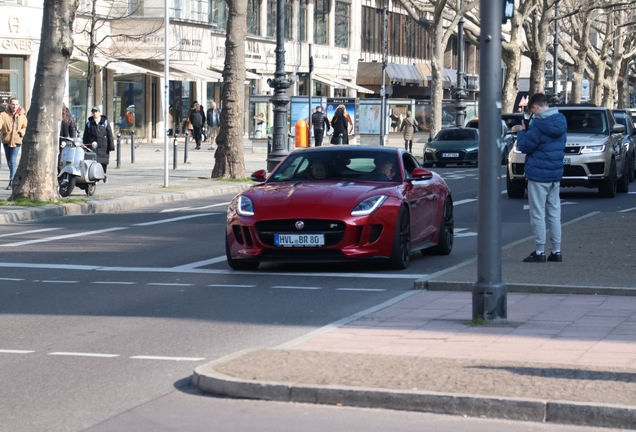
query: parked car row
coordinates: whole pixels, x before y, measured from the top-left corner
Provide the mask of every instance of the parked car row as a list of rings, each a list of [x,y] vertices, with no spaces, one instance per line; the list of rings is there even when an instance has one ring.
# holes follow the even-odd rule
[[[624,112],[591,105],[557,105],[558,109],[566,118],[568,126],[564,162],[564,170],[561,187],[578,187],[597,188],[600,196],[611,198],[618,192],[625,193],[629,191],[629,182],[633,181],[636,166],[634,125],[631,118]],[[509,157],[507,173],[507,193],[510,198],[523,198],[526,190],[526,180],[524,174],[525,155],[518,150],[515,145]]]

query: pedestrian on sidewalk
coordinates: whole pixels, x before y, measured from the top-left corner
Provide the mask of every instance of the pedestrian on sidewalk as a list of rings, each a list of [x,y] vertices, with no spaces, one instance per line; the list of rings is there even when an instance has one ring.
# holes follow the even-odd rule
[[[193,104],[188,117],[189,123],[191,126],[192,136],[195,141],[196,145],[195,150],[200,150],[201,146],[202,136],[203,127],[205,122],[205,114],[203,114],[199,104],[196,100]]]
[[[348,137],[348,132],[347,127],[348,123],[345,116],[343,108],[338,107],[331,121],[331,127],[333,128],[334,132],[331,140],[331,144],[349,144]]]
[[[60,124],[59,137],[58,168],[58,174],[60,170],[60,161],[62,149],[62,143],[64,142],[61,137],[71,138],[75,138],[77,135],[77,130],[75,120],[69,110],[65,103],[63,103],[62,112],[62,118]]]
[[[326,116],[322,111],[322,107],[320,105],[315,108],[315,112],[312,114],[311,119],[313,127],[315,142],[315,147],[321,147],[322,143],[325,132],[330,130],[329,122]]]
[[[523,120],[517,135],[517,149],[525,154],[525,175],[527,182],[530,220],[535,242],[535,251],[522,261],[526,262],[545,262],[546,225],[550,232],[551,252],[546,261],[562,262],[561,245],[561,230],[560,181],[563,175],[563,167],[564,153],[567,137],[567,123],[564,115],[555,108],[550,108],[545,94],[539,93],[531,96],[528,106],[534,117],[530,125],[526,125],[527,120]]]
[[[15,98],[11,98],[6,110],[0,113],[0,131],[6,159],[9,170],[9,183],[5,190],[11,190],[15,173],[17,169],[17,156],[20,151],[23,139],[26,132],[27,124],[27,118],[23,110],[20,106],[19,99]]]
[[[400,129],[400,131],[403,131],[405,144],[405,150],[412,153],[412,147],[415,129],[418,124],[417,120],[411,116],[411,112],[408,110],[406,116],[402,122]]]
[[[106,116],[102,115],[99,106],[94,106],[91,111],[92,115],[89,119],[84,130],[83,139],[83,144],[90,146],[93,142],[97,142],[96,157],[96,161],[101,164],[105,175],[103,181],[107,184],[107,178],[106,174],[109,161],[109,156],[110,152],[115,150],[112,131]]]
[[[208,127],[210,146],[209,150],[214,150],[215,141],[219,131],[220,125],[220,113],[215,102],[212,100],[210,107],[207,111],[206,116]]]

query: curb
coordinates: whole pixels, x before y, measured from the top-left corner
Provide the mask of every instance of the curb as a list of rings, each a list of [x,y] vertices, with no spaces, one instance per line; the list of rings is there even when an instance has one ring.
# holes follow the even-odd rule
[[[238,185],[218,186],[161,194],[154,194],[90,201],[83,203],[72,203],[56,205],[48,205],[40,207],[9,212],[0,215],[0,224],[3,224],[70,215],[79,215],[109,213],[119,212],[134,208],[169,202],[235,193],[237,194],[250,187],[252,182]]]
[[[438,414],[454,415],[587,426],[628,429],[636,426],[636,407],[619,405],[517,398],[421,391],[407,391],[331,385],[305,385],[293,383],[258,381],[250,381],[232,377],[217,372],[213,367],[226,358],[197,367],[194,371],[192,379],[193,385],[205,393],[230,397],[286,402],[306,403],[423,412]]]
[[[541,284],[519,283],[505,283],[507,292],[542,294],[569,294],[602,295],[636,296],[636,289],[625,287],[603,287],[572,285],[559,285]],[[454,291],[471,292],[474,286],[474,282],[453,281],[415,280],[413,290],[444,291]]]

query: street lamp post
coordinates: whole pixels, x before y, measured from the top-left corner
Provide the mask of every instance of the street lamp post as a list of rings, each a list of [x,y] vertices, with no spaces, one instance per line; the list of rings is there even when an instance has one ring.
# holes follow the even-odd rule
[[[285,69],[284,26],[285,24],[285,0],[277,0],[276,23],[276,70],[274,75],[274,79],[268,79],[268,84],[274,91],[274,95],[270,100],[274,106],[273,138],[272,149],[267,158],[267,170],[271,172],[276,166],[281,161],[288,155],[287,136],[287,107],[289,103],[289,98],[286,91],[291,86],[291,81],[287,76]]]
[[[380,135],[380,145],[385,146],[386,124],[386,119],[388,115],[386,104],[386,87],[385,82],[386,78],[387,56],[387,35],[388,19],[387,8],[385,5],[382,10],[383,14],[382,39],[382,77],[380,93],[381,99],[381,107],[380,114],[381,112]]]
[[[467,93],[464,84],[464,66],[463,62],[464,58],[464,39],[463,35],[465,18],[462,16],[459,21],[458,26],[458,63],[457,76],[456,91],[455,95],[456,99],[456,127],[463,127],[465,122]],[[460,9],[463,8],[463,0],[460,0]]]

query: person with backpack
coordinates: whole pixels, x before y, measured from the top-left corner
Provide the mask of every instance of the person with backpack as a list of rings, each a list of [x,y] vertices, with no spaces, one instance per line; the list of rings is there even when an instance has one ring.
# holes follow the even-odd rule
[[[96,157],[96,161],[102,165],[104,173],[106,174],[109,161],[109,156],[110,152],[115,150],[112,131],[106,116],[102,115],[99,106],[94,106],[91,111],[93,116],[89,118],[84,130],[83,139],[83,143],[90,147],[93,142],[97,142]],[[105,175],[103,181],[107,183],[107,176]]]
[[[415,127],[418,126],[418,122],[411,116],[411,112],[408,110],[406,116],[402,122],[400,129],[404,134],[405,148],[408,152],[412,152],[413,136],[414,138]]]

